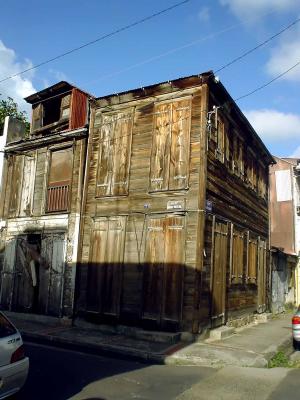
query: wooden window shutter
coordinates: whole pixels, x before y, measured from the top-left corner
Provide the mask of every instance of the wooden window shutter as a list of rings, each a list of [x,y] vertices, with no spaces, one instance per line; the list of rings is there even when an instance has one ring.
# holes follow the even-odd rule
[[[257,246],[258,248],[258,243],[257,239],[252,239],[254,238],[249,237],[248,248],[248,271],[247,282],[250,283],[256,283],[257,281],[257,271],[258,255],[258,251]]]
[[[221,117],[218,116],[217,125],[217,144],[215,152],[215,155],[218,160],[222,162],[224,162],[225,141],[225,126],[224,122]]]
[[[128,187],[130,160],[131,149],[132,133],[132,109],[128,112],[117,113],[117,120],[115,126],[114,134],[113,153],[113,169],[111,185],[111,194],[115,196],[128,194]]]
[[[229,165],[230,159],[230,136],[228,124],[225,127],[225,158],[227,162],[227,165]]]
[[[111,182],[113,170],[113,160],[114,132],[116,115],[102,115],[102,123],[100,135],[100,145],[98,165],[97,181],[97,185],[96,196],[109,196],[111,193]]]
[[[170,157],[171,135],[171,102],[166,104],[159,104],[155,106],[154,121],[154,126],[151,161],[150,180],[150,191],[164,190],[168,189],[169,173]]]
[[[9,212],[11,216],[15,216],[18,214],[20,202],[20,198],[22,183],[22,173],[24,160],[24,156],[20,155],[13,157],[13,162],[12,177],[11,188],[10,199],[9,208]]]
[[[191,100],[189,99],[172,103],[172,132],[170,164],[169,189],[174,190],[187,188],[188,184],[189,162],[190,127]]]
[[[244,270],[244,232],[243,232],[239,230],[234,227],[232,233],[232,257],[231,255],[232,264],[231,271],[232,269],[231,282],[234,283],[241,283],[243,282]]]
[[[128,193],[129,173],[132,133],[132,109],[129,111],[121,112],[110,115],[103,115],[102,120],[102,124],[100,136],[100,144],[97,181],[97,187],[96,196],[112,196],[124,195]]]
[[[61,100],[60,115],[60,119],[67,118],[69,118],[70,114],[70,108],[71,98],[71,94],[64,96]]]
[[[181,294],[183,281],[184,265],[185,256],[184,255],[184,216],[180,216],[172,217],[174,216],[165,218],[165,257],[164,280],[165,284],[164,305],[163,314],[166,319],[176,321],[181,314]]]
[[[41,103],[36,106],[33,106],[32,113],[32,129],[30,130],[34,131],[42,127],[43,115],[43,106]]]

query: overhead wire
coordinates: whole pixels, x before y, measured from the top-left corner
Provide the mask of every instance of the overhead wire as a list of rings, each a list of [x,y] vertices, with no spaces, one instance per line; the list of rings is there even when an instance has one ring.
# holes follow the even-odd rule
[[[171,6],[161,10],[138,20],[132,23],[126,25],[113,31],[103,35],[95,39],[55,56],[21,71],[12,75],[6,77],[0,80],[0,83],[4,82],[18,76],[47,64],[71,54],[94,44],[116,35],[122,32],[132,28],[145,22],[155,18],[170,11],[191,1],[192,0],[184,0],[174,4]]]

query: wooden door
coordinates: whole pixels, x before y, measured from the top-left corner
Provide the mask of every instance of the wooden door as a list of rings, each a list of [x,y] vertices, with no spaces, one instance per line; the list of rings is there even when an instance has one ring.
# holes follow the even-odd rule
[[[120,305],[122,274],[123,268],[122,266],[124,254],[125,222],[125,217],[104,217],[98,219],[91,236],[91,248],[88,274],[87,310],[93,312],[117,317],[119,315]]]
[[[227,251],[228,239],[228,225],[229,224],[215,221],[213,227],[213,242],[212,275],[211,313],[212,327],[216,327],[225,324],[225,312],[226,290]]]
[[[266,252],[266,242],[262,240],[259,239],[258,244],[258,275],[257,279],[258,295],[258,312],[264,312],[266,309]]]
[[[182,296],[184,261],[184,216],[168,216],[159,218],[149,218],[148,222],[144,271],[144,276],[143,295],[144,299],[143,304],[143,320],[151,320],[162,326],[170,322],[170,324],[178,324],[181,319]]]

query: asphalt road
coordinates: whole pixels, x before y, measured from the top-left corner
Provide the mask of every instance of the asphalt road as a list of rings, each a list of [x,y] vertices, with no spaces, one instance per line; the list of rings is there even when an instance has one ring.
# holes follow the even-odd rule
[[[174,399],[193,385],[215,373],[215,369],[203,367],[149,365],[136,362],[98,356],[36,344],[26,343],[26,351],[30,359],[30,372],[27,382],[22,390],[17,396],[17,400],[51,400],[79,399],[92,400],[107,400],[148,399],[163,400]]]

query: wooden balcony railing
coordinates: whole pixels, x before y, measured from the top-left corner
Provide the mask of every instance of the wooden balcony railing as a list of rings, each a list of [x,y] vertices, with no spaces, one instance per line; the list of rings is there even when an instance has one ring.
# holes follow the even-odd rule
[[[46,211],[49,212],[68,211],[69,205],[69,185],[56,185],[54,186],[49,186],[47,190],[47,204]]]

